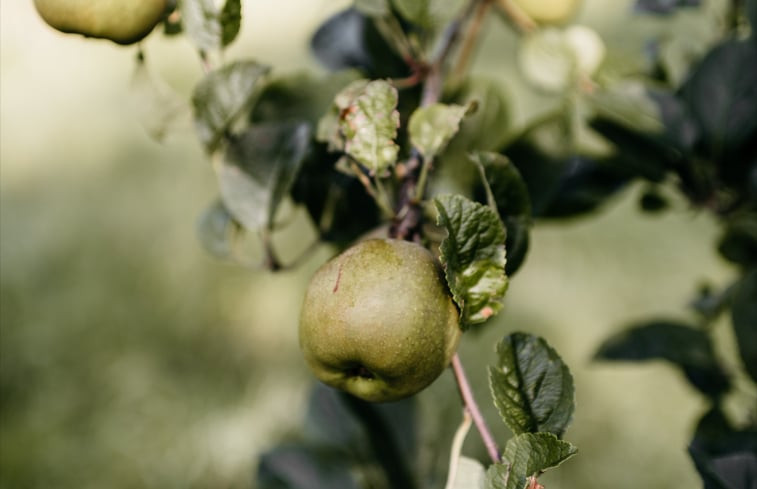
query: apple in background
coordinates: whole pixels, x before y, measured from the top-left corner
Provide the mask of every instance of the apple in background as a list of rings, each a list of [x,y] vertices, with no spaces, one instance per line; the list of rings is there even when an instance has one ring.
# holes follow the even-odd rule
[[[34,0],[35,7],[42,18],[52,27],[62,32],[80,34],[88,37],[108,39],[119,44],[131,44],[139,41],[149,34],[162,19],[175,2],[171,0]]]
[[[392,239],[370,239],[358,243],[325,264],[315,273],[306,291],[300,318],[300,345],[306,360],[319,380],[367,401],[378,402],[394,401],[415,394],[429,385],[445,370],[455,352],[461,335],[458,311],[450,296],[440,268],[430,252],[418,244]]]

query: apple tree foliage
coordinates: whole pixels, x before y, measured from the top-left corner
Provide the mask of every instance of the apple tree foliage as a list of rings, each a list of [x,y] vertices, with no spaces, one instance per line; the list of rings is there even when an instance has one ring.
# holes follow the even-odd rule
[[[281,259],[272,239],[287,223],[279,212],[287,202],[304,208],[317,232],[317,242],[341,249],[378,227],[388,236],[419,242],[438,254],[464,330],[481,327],[501,310],[508,283],[527,262],[531,227],[542,221],[588,216],[633,181],[645,185],[639,204],[640,212],[669,212],[672,193],[700,211],[712,214],[722,229],[714,249],[738,270],[734,282],[701,287],[688,306],[693,319],[637,318],[597,347],[595,361],[667,361],[709,401],[710,408],[699,422],[688,450],[707,488],[746,489],[757,485],[757,412],[751,412],[751,424],[737,423],[722,406],[737,381],[757,382],[757,34],[757,0],[724,0],[724,24],[719,35],[695,56],[674,56],[665,39],[653,39],[641,65],[606,74],[606,47],[597,32],[580,25],[545,26],[513,13],[510,0],[360,0],[325,21],[312,35],[309,48],[329,74],[282,73],[251,58],[225,61],[221,53],[237,38],[243,13],[240,0],[180,0],[163,25],[165,35],[185,35],[197,50],[206,72],[189,101],[198,137],[214,167],[219,195],[199,220],[198,237],[212,254],[243,264],[258,262],[271,272],[297,264]],[[256,488],[343,489],[364,487],[421,488],[429,477],[417,469],[413,400],[372,405],[320,385],[312,390],[301,438],[281,443],[262,456],[256,476]],[[496,344],[496,363],[488,370],[491,400],[513,436],[485,462],[462,455],[458,436],[453,444],[447,489],[520,489],[541,487],[537,476],[575,455],[578,449],[563,438],[574,412],[574,385],[568,366],[543,338],[515,331]],[[470,54],[487,17],[518,33],[519,70],[534,89],[562,100],[556,109],[522,127],[513,127],[504,87],[467,69]],[[160,139],[187,103],[167,92],[148,70],[141,50],[134,83],[152,103],[147,129]],[[724,315],[731,321],[741,369],[719,357],[711,326]],[[699,0],[637,0],[632,15],[670,16],[682,9],[701,8]],[[477,408],[463,395],[465,409],[459,433],[463,438]],[[474,419],[483,436],[486,426]]]

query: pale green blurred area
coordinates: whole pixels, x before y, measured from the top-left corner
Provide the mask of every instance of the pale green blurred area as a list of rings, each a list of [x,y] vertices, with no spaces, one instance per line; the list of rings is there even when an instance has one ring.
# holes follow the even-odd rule
[[[300,297],[309,274],[331,254],[324,247],[298,270],[274,275],[223,264],[202,251],[195,236],[195,220],[216,195],[214,176],[189,124],[161,144],[152,141],[141,127],[130,86],[136,49],[56,33],[40,22],[30,2],[3,2],[0,15],[1,51],[0,308],[0,488],[250,488],[257,456],[284,435],[297,432],[311,380],[298,351],[296,331]],[[608,366],[589,362],[600,341],[628,321],[653,316],[684,317],[684,305],[702,279],[723,285],[732,273],[712,251],[717,231],[712,221],[676,202],[674,211],[661,217],[641,216],[635,208],[636,187],[613,201],[602,214],[562,225],[544,224],[536,229],[527,263],[512,281],[504,314],[481,332],[466,335],[460,352],[492,425],[503,442],[507,434],[489,403],[485,366],[494,361],[493,343],[507,332],[522,330],[543,335],[563,356],[575,375],[578,402],[575,420],[565,437],[579,446],[580,455],[543,479],[548,488],[640,488],[696,487],[700,484],[685,450],[695,419],[706,408],[703,399],[666,365]],[[246,1],[243,33],[227,58],[253,57],[283,72],[316,67],[307,50],[307,39],[320,22],[349,2],[293,0],[282,2]],[[629,21],[628,3],[595,1],[587,3],[579,19],[599,29],[612,49],[639,50],[647,34],[666,28],[661,21]],[[501,46],[513,38],[496,22],[491,22],[476,67],[491,76],[508,77],[516,121],[523,121],[550,103],[524,91],[511,71],[513,52]],[[444,458],[460,413],[455,388],[448,374],[422,395],[425,448]],[[146,44],[149,65],[186,98],[202,72],[187,40],[153,37]],[[313,233],[299,213],[295,235],[305,242]],[[476,452],[476,433],[470,433],[466,449]],[[731,340],[726,329],[719,325],[726,350]],[[291,257],[297,249],[283,248]]]

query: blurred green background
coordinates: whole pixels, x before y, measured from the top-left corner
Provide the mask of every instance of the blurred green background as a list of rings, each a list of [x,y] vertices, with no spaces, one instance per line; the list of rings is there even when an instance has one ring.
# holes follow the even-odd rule
[[[309,274],[332,253],[325,246],[298,270],[275,275],[219,263],[202,250],[195,236],[196,219],[216,195],[214,176],[189,124],[158,145],[142,129],[131,83],[136,49],[56,33],[41,22],[29,1],[1,3],[0,236],[0,488],[250,488],[258,455],[282,436],[297,432],[312,379],[299,355],[296,334],[299,301]],[[504,313],[491,324],[465,338],[460,352],[482,403],[489,406],[485,366],[494,361],[493,343],[507,332],[523,330],[542,335],[561,353],[575,375],[578,404],[575,419],[565,438],[579,446],[580,455],[543,479],[548,488],[659,488],[700,486],[685,446],[705,402],[669,367],[656,363],[635,366],[591,364],[590,357],[601,340],[631,320],[653,316],[682,317],[686,302],[702,279],[725,284],[732,272],[712,251],[717,232],[714,222],[676,202],[674,211],[655,218],[638,213],[635,202],[640,189],[631,187],[595,216],[560,224],[540,223],[527,262],[511,283]],[[306,43],[316,26],[349,1],[289,0],[285,2],[245,1],[242,34],[227,58],[250,57],[272,64],[279,73],[315,67]],[[613,53],[639,54],[649,36],[671,27],[661,20],[631,18],[630,1],[585,3],[578,20],[598,29]],[[505,80],[513,96],[514,120],[521,123],[550,103],[523,89],[513,70],[512,36],[499,22],[490,22],[475,69]],[[155,35],[145,43],[150,66],[186,99],[202,73],[189,42]],[[453,432],[459,417],[457,394],[447,374],[421,396],[428,447],[446,452],[449,446],[434,442],[434,433]],[[708,25],[700,15],[686,13],[674,21],[693,32]],[[728,329],[719,326],[723,349],[733,347]],[[470,433],[466,449],[476,453],[476,434]],[[487,407],[490,424],[499,426],[494,409]],[[298,232],[311,233],[304,220]],[[445,415],[431,418],[432,409]]]

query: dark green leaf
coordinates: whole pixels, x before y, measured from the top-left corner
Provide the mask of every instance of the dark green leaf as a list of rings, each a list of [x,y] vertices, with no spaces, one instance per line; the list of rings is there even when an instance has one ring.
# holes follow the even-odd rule
[[[248,230],[258,230],[271,227],[278,206],[289,192],[309,147],[310,133],[308,124],[280,123],[272,123],[264,125],[252,126],[239,137],[232,139],[224,161],[218,168],[219,185],[223,202],[231,214]]]
[[[188,37],[192,40],[199,51],[204,52],[212,51],[218,49],[222,46],[223,28],[219,19],[219,12],[215,0],[182,0],[180,4],[182,23],[184,30]]]
[[[469,200],[459,195],[435,197],[434,202],[439,214],[436,222],[447,230],[448,235],[441,244],[441,261],[445,268],[446,279],[455,300],[461,311],[461,327],[466,328],[473,324],[484,322],[499,311],[502,306],[501,302],[507,289],[507,278],[505,274],[505,229],[495,211],[488,207]]]
[[[757,64],[753,62],[757,57],[757,43],[749,41],[729,40],[711,50],[694,69],[691,76],[682,88],[682,97],[687,102],[689,110],[698,122],[710,155],[717,159],[727,154],[737,156],[732,153],[757,135],[757,117],[753,117],[757,110]],[[741,161],[723,161],[729,171],[740,173]]]
[[[745,368],[753,380],[757,381],[757,269],[752,269],[736,284],[733,292],[731,309],[732,315],[732,322],[740,354]]]
[[[643,212],[652,214],[661,212],[667,209],[669,205],[667,200],[660,192],[657,188],[649,187],[644,191],[639,200],[639,206]]]
[[[391,8],[389,0],[355,0],[354,4],[354,8],[361,13],[367,16],[374,17],[386,16],[391,14]]]
[[[209,73],[196,87],[193,94],[192,100],[195,111],[195,122],[200,140],[209,152],[216,149],[221,139],[228,131],[238,116],[251,104],[259,89],[260,81],[268,73],[269,68],[252,61],[240,61],[227,65],[216,71]]]
[[[328,152],[326,146],[321,144],[315,146],[304,163],[292,190],[292,195],[295,201],[304,205],[321,235],[321,239],[336,244],[341,247],[346,246],[360,236],[378,225],[381,217],[375,202],[357,179],[337,171],[335,165],[338,155]]]
[[[636,0],[635,7],[636,11],[660,14],[668,14],[672,13],[677,9],[683,7],[695,7],[700,5],[701,0]]]
[[[746,13],[750,23],[752,32],[751,37],[753,41],[757,42],[757,1],[753,0],[746,0]]]
[[[304,120],[310,123],[315,127],[320,119],[329,109],[336,94],[346,86],[358,78],[357,71],[342,71],[319,78],[303,72],[274,79],[267,83],[255,101],[250,117],[252,123],[280,121],[295,121]]]
[[[489,369],[490,386],[495,404],[505,422],[514,434],[541,432],[549,432],[561,437],[571,420],[574,408],[574,391],[573,380],[569,370],[555,350],[548,345],[542,338],[522,333],[512,333],[497,344],[498,365]]]
[[[321,447],[327,447],[345,458],[345,466],[351,461],[361,463],[379,463],[392,487],[414,487],[409,463],[414,457],[417,449],[415,431],[415,412],[413,400],[409,399],[397,402],[380,404],[370,403],[360,400],[341,391],[319,384],[312,391],[305,428],[306,438]]]
[[[457,132],[464,117],[471,111],[470,107],[458,105],[438,103],[420,107],[412,113],[408,125],[408,130],[411,143],[420,153],[425,158],[433,158],[442,151]]]
[[[635,325],[605,340],[595,355],[595,359],[610,360],[642,361],[656,359],[666,360],[681,368],[690,382],[703,393],[713,397],[718,397],[730,388],[730,381],[715,357],[711,339],[706,332],[677,322],[660,320]]]
[[[240,30],[242,18],[241,13],[241,0],[226,0],[223,9],[221,10],[219,20],[222,28],[221,41],[221,45],[225,47],[232,43],[236,38]]]
[[[241,228],[238,222],[234,220],[221,201],[217,201],[204,212],[198,221],[197,230],[199,240],[205,249],[212,254],[220,258],[228,258],[233,256],[235,240],[241,231]]]
[[[757,484],[757,454],[752,451],[735,452],[716,456],[702,453],[695,450],[689,450],[698,471],[704,482],[704,489],[753,489]]]
[[[757,265],[757,214],[753,213],[747,213],[736,216],[726,223],[726,229],[718,244],[718,250],[722,256],[730,261],[743,266],[752,266]]]
[[[525,489],[528,478],[537,476],[547,469],[558,466],[563,462],[577,453],[577,448],[568,442],[560,440],[551,433],[524,433],[511,438],[506,445],[503,456],[504,463],[491,465],[487,473],[487,489]]]
[[[410,75],[410,71],[408,67],[383,38],[375,26],[373,20],[354,8],[350,8],[339,13],[330,18],[317,30],[311,41],[311,47],[317,59],[330,70],[341,70],[351,68],[355,68],[363,72],[366,77],[374,79],[383,78],[399,78]]]
[[[345,461],[343,454],[335,453],[317,447],[300,444],[291,444],[278,447],[262,455],[259,462],[256,485],[260,489],[361,489],[353,474],[353,467]]]
[[[476,152],[469,157],[479,167],[482,177],[488,185],[497,210],[506,227],[506,240],[505,244],[507,259],[505,271],[508,276],[512,276],[524,261],[529,245],[529,232],[531,224],[531,211],[530,196],[526,185],[517,169],[507,158],[500,154],[487,152]],[[478,201],[482,202],[488,199],[484,191],[485,185],[474,188],[474,195]]]

